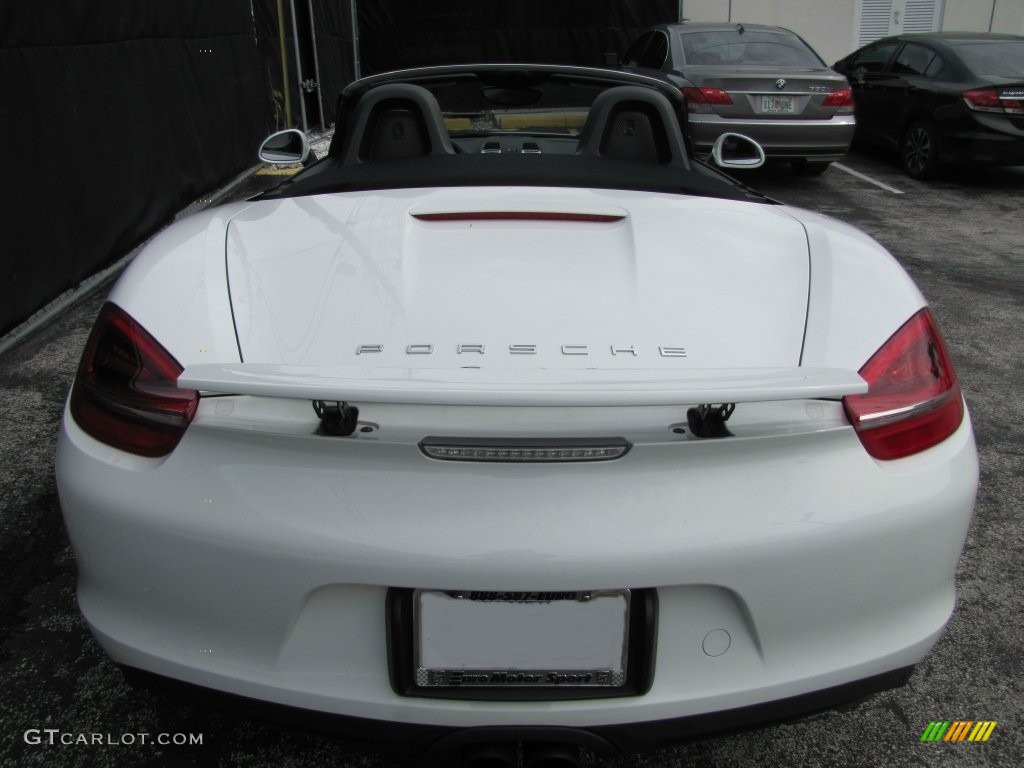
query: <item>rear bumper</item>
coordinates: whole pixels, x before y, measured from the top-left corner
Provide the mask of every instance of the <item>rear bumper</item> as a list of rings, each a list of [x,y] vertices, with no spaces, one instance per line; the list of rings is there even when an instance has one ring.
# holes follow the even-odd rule
[[[761,119],[737,120],[724,118],[711,114],[690,114],[688,118],[688,128],[693,145],[698,154],[707,154],[718,136],[726,132],[733,132],[745,135],[756,140],[764,149],[767,157],[782,159],[806,159],[822,162],[838,161],[848,152],[855,130],[855,115],[840,115],[827,120],[789,120],[785,121]]]
[[[941,156],[945,162],[962,163],[973,163],[1000,166],[1024,165],[1024,136],[1018,137],[992,131],[968,131],[947,136],[942,145]]]
[[[569,728],[556,726],[455,728],[401,723],[338,715],[272,704],[263,701],[227,694],[129,668],[124,670],[131,684],[176,696],[186,703],[198,701],[238,714],[305,730],[334,734],[356,743],[445,760],[447,765],[460,752],[470,745],[515,741],[576,744],[604,757],[650,751],[682,742],[800,717],[906,684],[913,671],[912,666],[851,683],[765,704],[688,717],[592,728]]]
[[[587,465],[476,464],[430,460],[413,445],[214,429],[200,417],[167,460],[135,459],[88,438],[66,414],[58,449],[58,485],[69,534],[78,557],[80,608],[101,645],[118,663],[233,694],[331,714],[443,728],[599,728],[691,717],[767,704],[872,678],[914,665],[931,649],[954,608],[954,573],[971,515],[977,480],[976,452],[968,420],[944,443],[914,457],[881,465],[868,457],[849,426],[778,437],[638,444],[620,460]],[[385,605],[391,587],[457,590],[652,589],[658,593],[653,683],[645,694],[620,698],[534,702],[442,700],[399,695],[391,686]],[[725,650],[712,656],[705,642],[710,635],[730,638]],[[841,405],[816,402],[814,412]]]
[[[995,114],[972,111],[959,102],[955,107],[936,111],[935,118],[939,133],[939,148],[941,161],[950,163],[992,165],[1024,165],[1024,125],[1019,118]]]

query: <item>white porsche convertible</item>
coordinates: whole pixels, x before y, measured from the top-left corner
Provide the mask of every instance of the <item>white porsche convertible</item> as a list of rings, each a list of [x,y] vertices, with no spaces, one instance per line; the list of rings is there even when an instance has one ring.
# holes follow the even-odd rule
[[[530,765],[570,764],[576,745],[613,753],[810,710],[901,683],[935,643],[955,606],[954,575],[977,492],[977,460],[971,426],[948,352],[922,296],[890,253],[849,225],[764,198],[689,155],[681,95],[665,83],[632,74],[570,67],[490,65],[415,70],[364,78],[343,91],[330,153],[266,194],[187,217],[155,238],[115,285],[88,340],[63,420],[56,465],[61,502],[78,561],[80,608],[103,649],[123,667],[339,721],[422,749],[457,753],[469,764],[513,765],[522,742]],[[265,141],[260,155],[270,163],[306,160],[305,136],[286,131]],[[721,140],[714,155],[722,167],[757,163],[756,146],[734,136]]]

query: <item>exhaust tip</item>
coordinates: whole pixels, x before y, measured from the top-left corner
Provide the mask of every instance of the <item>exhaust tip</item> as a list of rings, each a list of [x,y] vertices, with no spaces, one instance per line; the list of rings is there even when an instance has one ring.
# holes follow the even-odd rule
[[[524,768],[577,768],[580,764],[580,750],[575,744],[548,742],[534,742],[524,744]]]
[[[493,742],[491,743],[478,743],[467,746],[462,750],[461,763],[462,768],[518,768],[518,757],[517,744],[513,742]]]

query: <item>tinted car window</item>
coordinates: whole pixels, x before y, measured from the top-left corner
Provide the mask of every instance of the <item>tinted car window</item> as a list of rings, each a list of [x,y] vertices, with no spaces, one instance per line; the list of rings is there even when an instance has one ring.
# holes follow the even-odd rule
[[[649,68],[660,69],[666,60],[668,52],[668,42],[666,36],[661,33],[654,33],[650,44],[645,51],[638,62],[640,66]]]
[[[897,42],[891,42],[870,47],[862,52],[853,59],[849,66],[851,72],[863,71],[870,72],[878,72],[882,71],[898,44]]]
[[[930,76],[941,68],[941,64],[935,67],[937,55],[933,50],[925,46],[913,43],[908,43],[899,54],[892,67],[892,71],[899,74]]]
[[[654,33],[646,33],[636,40],[627,50],[622,59],[622,64],[634,66],[640,65],[644,52],[652,38]]]
[[[816,53],[795,35],[750,31],[722,30],[687,33],[680,33],[686,64],[695,65],[735,64],[810,67],[822,67],[823,63]]]
[[[956,50],[967,67],[977,76],[996,76],[1012,78],[1024,78],[1024,40],[1016,41],[1009,41],[966,43],[957,45]]]

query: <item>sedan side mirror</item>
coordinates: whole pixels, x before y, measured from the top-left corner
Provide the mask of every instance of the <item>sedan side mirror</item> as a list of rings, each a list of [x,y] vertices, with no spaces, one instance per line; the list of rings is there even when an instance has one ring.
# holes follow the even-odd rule
[[[310,146],[305,133],[296,129],[287,129],[273,134],[264,140],[259,149],[258,156],[261,161],[271,164],[286,164],[305,163],[310,155]]]
[[[735,133],[724,133],[718,137],[711,150],[711,156],[715,164],[720,168],[741,169],[754,169],[762,166],[766,160],[763,148],[754,140],[749,137]]]

